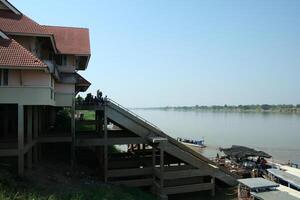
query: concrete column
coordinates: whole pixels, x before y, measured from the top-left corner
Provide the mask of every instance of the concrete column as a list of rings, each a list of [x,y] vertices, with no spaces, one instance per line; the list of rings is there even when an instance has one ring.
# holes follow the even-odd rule
[[[35,141],[37,140],[38,136],[38,107],[34,107],[32,108],[33,110],[33,137]],[[33,148],[33,160],[35,164],[38,160],[38,148],[36,144]]]
[[[24,174],[24,106],[22,105],[18,105],[18,174],[21,176],[25,175]]]
[[[4,131],[3,129],[4,133],[4,138],[5,138],[7,137],[9,133],[7,132],[9,132],[8,129],[8,125],[11,119],[11,113],[6,105],[4,108],[4,112],[6,116],[6,117],[3,118],[3,124],[4,128],[3,126]]]
[[[108,152],[107,139],[108,135],[107,128],[107,114],[106,105],[104,108],[104,138],[105,142],[104,149],[104,181],[106,184],[108,177],[107,179],[108,167]]]
[[[160,143],[160,191],[159,198],[162,200],[168,200],[168,196],[167,195],[163,193],[164,183],[164,156],[165,150],[164,152],[165,146],[166,145],[164,141],[163,141],[161,142]]]
[[[162,145],[160,148],[160,187],[163,188],[164,186],[164,149]]]
[[[212,177],[211,180],[212,185],[213,183],[213,187],[211,192],[211,196],[213,196],[214,198],[215,194],[215,177]]]
[[[241,196],[241,184],[238,184],[238,200],[240,200]]]
[[[151,189],[153,194],[156,194],[157,193],[156,188],[156,183],[155,185],[156,177],[155,173],[156,167],[156,149],[154,145],[152,147],[152,169],[153,167],[152,172],[152,180],[153,178],[152,182],[153,180],[152,185],[152,189]]]
[[[76,135],[76,131],[75,116],[75,97],[73,97],[71,113],[71,134],[72,138],[71,149],[71,166],[74,167],[76,161],[75,154]]]
[[[27,108],[27,144],[30,145],[32,144],[32,108],[33,107],[29,106]],[[27,156],[27,165],[28,169],[31,169],[32,167],[32,148],[28,151]]]

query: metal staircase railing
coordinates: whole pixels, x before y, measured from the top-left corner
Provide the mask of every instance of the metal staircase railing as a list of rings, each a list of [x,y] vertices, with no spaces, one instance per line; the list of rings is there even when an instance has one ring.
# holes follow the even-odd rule
[[[153,127],[159,131],[163,133],[163,131],[155,125],[152,123],[148,121],[142,117],[138,115],[132,111],[130,109],[126,108],[120,104],[113,100],[109,98],[107,98],[107,101],[113,104],[118,107],[119,107],[132,115],[140,120]]]

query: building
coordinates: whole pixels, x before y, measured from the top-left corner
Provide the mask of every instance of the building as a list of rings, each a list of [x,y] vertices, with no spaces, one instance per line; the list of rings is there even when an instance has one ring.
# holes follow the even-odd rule
[[[91,84],[76,72],[87,69],[90,57],[90,51],[89,30],[84,28],[79,28],[48,26],[41,25],[26,16],[7,1],[1,0],[0,3],[0,156],[14,156],[18,157],[18,170],[20,175],[24,173],[25,157],[26,159],[26,166],[30,168],[33,160],[37,160],[38,152],[38,145],[49,140],[48,135],[52,135],[50,127],[55,123],[55,112],[61,108],[66,107],[72,108],[75,95],[80,92],[85,91]],[[64,137],[56,138],[57,142],[64,141],[72,141],[71,132],[62,134]],[[53,142],[56,140],[51,136]]]
[[[104,182],[111,182],[136,187],[151,187],[153,192],[166,199],[168,195],[200,191],[209,191],[215,195],[215,182],[222,182],[231,185],[237,184],[235,175],[169,136],[154,125],[133,113],[112,100],[108,99],[102,103],[94,102],[75,104],[75,95],[86,90],[91,84],[76,72],[87,69],[90,57],[89,29],[39,25],[5,0],[0,0],[0,157],[15,157],[18,161],[18,175],[23,175],[26,168],[30,169],[33,163],[37,163],[49,143],[55,148],[62,144],[69,146],[70,159],[74,165],[76,152],[83,148],[88,148],[93,150],[99,162]],[[56,130],[57,124],[61,123],[56,117],[58,112],[64,108],[70,108],[72,112],[70,127],[67,131]],[[75,111],[88,110],[95,113],[94,119],[85,120],[75,119]],[[109,151],[108,147],[114,145],[128,145],[127,151],[114,153]],[[76,126],[91,125],[95,128],[88,132],[77,130]],[[109,128],[109,123],[119,128]]]

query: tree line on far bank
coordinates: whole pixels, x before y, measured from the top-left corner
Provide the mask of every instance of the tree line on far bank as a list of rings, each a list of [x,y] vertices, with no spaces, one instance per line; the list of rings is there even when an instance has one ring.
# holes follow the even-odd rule
[[[185,111],[192,110],[202,110],[219,111],[223,111],[244,112],[277,112],[296,113],[300,113],[300,104],[295,105],[291,104],[285,104],[273,105],[269,104],[253,105],[228,105],[226,104],[224,105],[200,106],[199,105],[191,106],[168,106],[164,107],[148,108],[145,109],[153,109],[174,110],[181,110]]]

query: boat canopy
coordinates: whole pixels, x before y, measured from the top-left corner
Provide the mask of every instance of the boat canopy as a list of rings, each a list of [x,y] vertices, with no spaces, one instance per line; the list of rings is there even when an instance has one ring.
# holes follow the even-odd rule
[[[271,158],[272,156],[262,151],[258,151],[254,149],[243,146],[234,145],[230,148],[220,148],[220,151],[223,151],[225,155],[230,157],[232,158],[241,159],[249,157],[256,157]]]

